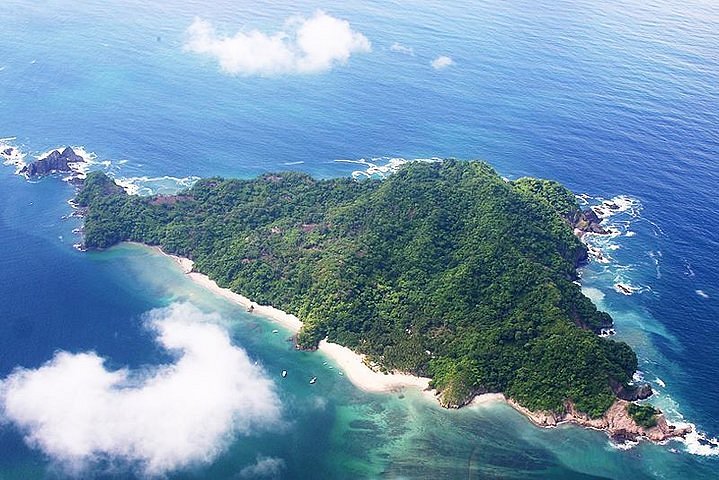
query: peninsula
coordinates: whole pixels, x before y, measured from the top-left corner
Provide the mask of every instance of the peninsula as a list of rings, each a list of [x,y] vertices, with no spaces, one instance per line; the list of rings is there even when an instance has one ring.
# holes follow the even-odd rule
[[[358,181],[346,178],[318,180],[301,173],[266,174],[251,180],[207,178],[178,195],[142,197],[129,195],[103,172],[89,174],[75,201],[85,211],[84,244],[89,249],[102,249],[124,241],[141,242],[191,260],[196,271],[204,274],[223,288],[296,316],[303,323],[295,339],[299,348],[314,349],[325,340],[365,355],[378,370],[428,377],[443,407],[461,407],[482,393],[501,393],[539,424],[550,425],[566,421],[604,429],[616,437],[661,440],[687,432],[668,425],[659,411],[631,403],[652,394],[647,385],[632,385],[631,378],[637,367],[636,355],[627,344],[597,335],[612,325],[612,317],[596,308],[576,283],[578,267],[587,260],[587,249],[578,236],[585,232],[604,233],[594,212],[581,210],[573,193],[556,182],[527,178],[507,182],[485,163],[448,160],[437,163],[411,163],[386,179]]]

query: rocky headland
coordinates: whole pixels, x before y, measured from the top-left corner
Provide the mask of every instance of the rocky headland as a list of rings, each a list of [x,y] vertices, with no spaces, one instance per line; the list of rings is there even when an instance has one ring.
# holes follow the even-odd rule
[[[639,425],[629,413],[628,408],[631,403],[626,400],[617,399],[611,407],[600,417],[594,419],[583,413],[577,411],[572,402],[567,402],[565,406],[565,413],[560,414],[556,412],[532,411],[522,406],[510,399],[509,404],[528,418],[536,425],[542,427],[555,427],[562,424],[569,423],[575,424],[583,427],[596,429],[604,431],[614,440],[619,442],[634,441],[644,439],[656,442],[660,442],[675,438],[683,438],[692,431],[691,426],[682,426],[670,425],[661,412],[656,415],[655,424],[649,428]]]
[[[54,150],[46,156],[40,159],[26,165],[18,172],[29,177],[36,177],[58,172],[59,173],[77,172],[78,164],[85,163],[85,160],[70,147],[67,147],[61,151],[59,150]]]

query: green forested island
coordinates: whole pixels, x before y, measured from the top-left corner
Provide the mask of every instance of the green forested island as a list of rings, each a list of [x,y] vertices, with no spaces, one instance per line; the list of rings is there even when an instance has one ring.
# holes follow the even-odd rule
[[[461,406],[479,392],[502,392],[528,409],[562,412],[568,401],[592,418],[602,416],[626,387],[638,363],[629,345],[598,336],[598,331],[611,325],[611,317],[597,309],[574,282],[578,265],[587,258],[586,248],[573,232],[580,220],[586,222],[573,194],[556,182],[534,179],[504,180],[486,163],[448,160],[440,163],[410,163],[385,180],[315,179],[300,173],[266,174],[251,180],[207,178],[178,195],[145,197],[128,195],[102,172],[90,173],[75,201],[85,210],[85,246],[102,249],[127,240],[162,246],[165,251],[193,259],[196,268],[223,287],[296,315],[305,323],[296,341],[302,348],[313,348],[324,338],[363,353],[382,368],[429,376],[446,406]]]

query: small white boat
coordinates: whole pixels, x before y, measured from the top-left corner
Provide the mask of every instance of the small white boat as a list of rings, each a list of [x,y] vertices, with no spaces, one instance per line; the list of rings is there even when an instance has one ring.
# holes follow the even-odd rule
[[[286,370],[282,370],[282,376],[284,379],[287,375],[287,371]]]
[[[274,330],[272,330],[273,335],[274,334],[276,334],[280,331],[276,329]]]
[[[315,377],[312,377],[309,382],[311,384],[315,384],[317,380],[317,379],[316,375]]]

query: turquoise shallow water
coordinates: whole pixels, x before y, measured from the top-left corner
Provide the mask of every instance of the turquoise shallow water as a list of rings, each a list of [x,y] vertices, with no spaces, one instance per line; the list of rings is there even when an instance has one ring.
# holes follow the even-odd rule
[[[622,234],[599,245],[613,261],[589,265],[582,279],[598,303],[616,317],[618,335],[637,349],[643,374],[658,392],[655,400],[670,416],[692,422],[710,439],[719,435],[719,358],[716,354],[719,270],[714,254],[719,239],[709,220],[719,209],[714,193],[719,171],[718,9],[711,2],[528,2],[386,3],[168,2],[146,6],[143,2],[88,2],[7,0],[0,5],[3,31],[0,35],[0,135],[31,157],[59,145],[84,145],[107,169],[146,191],[177,188],[178,180],[193,175],[251,176],[267,170],[298,169],[320,176],[349,175],[358,165],[335,162],[339,159],[448,156],[489,159],[504,176],[537,175],[559,179],[576,191],[609,198],[622,194],[634,200],[632,209],[611,219]],[[179,478],[234,478],[260,458],[281,459],[277,472],[284,478],[583,478],[711,478],[718,466],[715,450],[699,443],[615,449],[602,434],[569,427],[542,431],[502,404],[447,413],[415,394],[371,395],[357,391],[318,355],[294,352],[276,327],[196,288],[168,260],[128,246],[94,255],[74,251],[76,220],[63,220],[72,189],[54,177],[28,184],[7,166],[0,177],[0,375],[5,378],[17,365],[36,369],[59,351],[96,351],[110,368],[142,368],[173,360],[142,325],[145,311],[186,300],[203,310],[219,312],[233,337],[276,383],[286,427],[230,439],[213,462],[170,473]],[[319,75],[261,78],[224,75],[211,60],[182,51],[186,28],[200,15],[228,34],[240,28],[276,31],[291,14],[311,15],[319,7],[349,22],[372,42],[372,52],[353,55],[348,64]],[[13,425],[0,425],[0,478],[62,477],[56,463],[25,443]],[[438,55],[451,55],[455,65],[435,72],[428,63]],[[129,470],[107,471],[103,465],[83,475],[124,477]],[[613,290],[618,281],[641,289],[630,297]],[[414,49],[414,57],[391,51],[395,41]],[[305,378],[316,375],[320,380],[311,390]],[[282,368],[293,373],[280,382]]]

